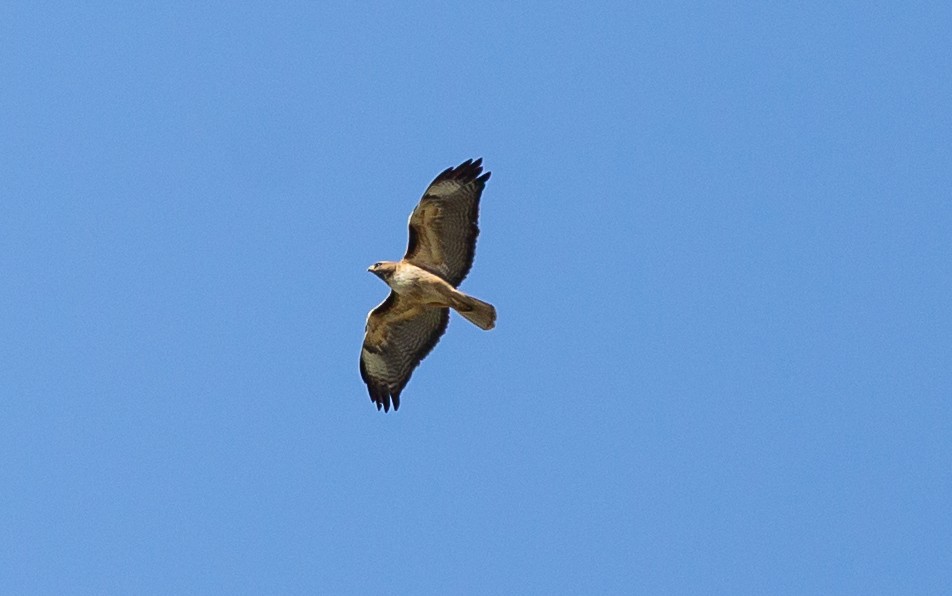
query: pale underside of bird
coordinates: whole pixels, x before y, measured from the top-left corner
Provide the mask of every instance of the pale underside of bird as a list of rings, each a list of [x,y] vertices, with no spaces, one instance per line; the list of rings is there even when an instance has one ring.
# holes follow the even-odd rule
[[[403,260],[379,262],[367,269],[387,283],[391,290],[386,300],[368,314],[360,361],[360,373],[378,410],[399,409],[401,394],[413,371],[435,346],[447,328],[451,308],[481,329],[488,330],[495,326],[496,312],[492,305],[467,295],[457,289],[472,266],[478,233],[479,200],[490,172],[482,173],[481,157],[444,170],[431,183],[410,216],[408,248]]]

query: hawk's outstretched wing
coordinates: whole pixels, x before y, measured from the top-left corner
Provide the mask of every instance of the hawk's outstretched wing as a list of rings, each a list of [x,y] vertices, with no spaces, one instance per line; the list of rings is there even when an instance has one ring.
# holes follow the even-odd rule
[[[360,374],[367,386],[372,401],[376,403],[378,409],[389,411],[391,400],[395,410],[399,409],[401,392],[408,382],[414,369],[431,351],[445,331],[449,321],[449,309],[427,307],[402,297],[392,291],[387,299],[368,314],[365,337],[360,356]]]
[[[427,189],[409,219],[409,241],[405,260],[439,275],[455,287],[461,283],[471,268],[474,258],[476,241],[479,231],[477,223],[480,195],[491,173],[482,174],[482,158],[467,161],[454,168],[449,168],[437,176]]]

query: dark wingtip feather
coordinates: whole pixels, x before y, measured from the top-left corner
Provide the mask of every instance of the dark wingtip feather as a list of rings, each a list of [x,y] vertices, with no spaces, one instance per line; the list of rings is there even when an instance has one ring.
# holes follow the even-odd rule
[[[377,392],[375,398],[377,405],[378,412],[382,408],[385,412],[389,412],[390,407],[390,403],[389,394],[385,387],[377,387]]]
[[[375,404],[378,411],[382,409],[388,413],[391,405],[391,393],[388,386],[385,384],[381,385],[373,384],[369,379],[365,379],[368,383],[368,390],[371,401]],[[398,403],[395,403],[394,410],[398,408]]]
[[[388,413],[392,405],[395,412],[400,406],[399,398],[399,390],[395,393],[391,391],[388,385],[384,384],[372,386],[368,384],[371,401],[376,405],[378,411],[382,410]]]
[[[468,159],[457,166],[448,168],[442,172],[434,179],[434,183],[439,181],[448,179],[465,180],[472,180],[481,182],[485,182],[489,177],[489,171],[482,175],[482,164],[483,158],[479,157],[474,159]]]

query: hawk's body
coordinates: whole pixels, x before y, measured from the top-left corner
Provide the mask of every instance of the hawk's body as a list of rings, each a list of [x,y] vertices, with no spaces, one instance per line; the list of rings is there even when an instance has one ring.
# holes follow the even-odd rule
[[[392,401],[395,410],[400,406],[399,398],[414,369],[436,344],[448,325],[450,307],[482,329],[492,329],[497,315],[493,306],[465,294],[456,289],[471,268],[478,234],[477,220],[480,195],[491,173],[482,174],[481,160],[470,160],[457,167],[445,170],[431,184],[410,217],[408,250],[400,262],[380,262],[368,269],[390,285],[391,293],[384,302],[369,313],[360,362],[360,373],[376,406],[388,412]]]

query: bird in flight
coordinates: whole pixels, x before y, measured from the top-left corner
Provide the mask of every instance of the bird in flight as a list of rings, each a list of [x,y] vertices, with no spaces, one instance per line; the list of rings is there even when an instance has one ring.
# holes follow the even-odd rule
[[[387,298],[368,314],[360,359],[360,373],[378,410],[399,409],[401,394],[413,371],[435,346],[447,328],[451,308],[481,329],[490,330],[495,326],[496,312],[492,305],[461,292],[457,288],[471,268],[474,258],[478,227],[479,199],[491,172],[482,173],[481,157],[444,170],[431,183],[410,216],[408,248],[403,260],[378,262],[368,268],[392,289]]]

